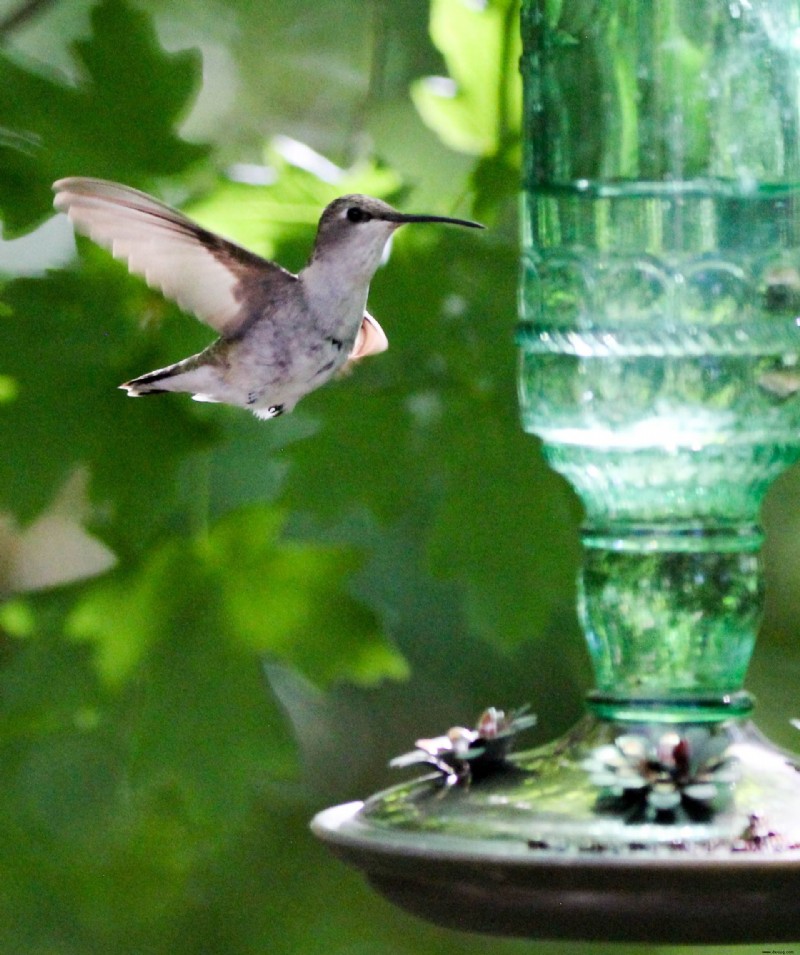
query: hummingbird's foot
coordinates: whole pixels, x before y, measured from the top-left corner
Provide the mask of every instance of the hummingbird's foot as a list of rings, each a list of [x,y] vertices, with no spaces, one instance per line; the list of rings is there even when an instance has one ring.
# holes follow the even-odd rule
[[[265,407],[261,406],[261,407],[256,406],[252,408],[254,414],[261,420],[268,420],[276,417],[284,413],[285,409],[284,404],[278,404]]]

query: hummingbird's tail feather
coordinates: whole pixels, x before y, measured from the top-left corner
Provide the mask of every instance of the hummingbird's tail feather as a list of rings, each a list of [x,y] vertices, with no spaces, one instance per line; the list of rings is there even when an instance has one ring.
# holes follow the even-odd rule
[[[145,374],[122,384],[119,387],[127,392],[130,397],[138,397],[146,395],[166,393],[169,389],[159,385],[168,369],[163,369]]]
[[[212,367],[199,361],[201,355],[195,355],[171,365],[149,372],[122,384],[118,387],[127,392],[130,397],[134,397],[171,392],[183,392],[191,394],[202,400],[211,401],[218,400],[212,397],[219,386],[218,378]]]

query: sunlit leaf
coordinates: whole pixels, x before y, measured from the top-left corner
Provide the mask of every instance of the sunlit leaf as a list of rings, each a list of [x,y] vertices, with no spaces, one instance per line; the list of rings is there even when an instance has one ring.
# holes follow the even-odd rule
[[[360,564],[355,553],[341,546],[308,544],[280,538],[284,517],[269,508],[254,506],[228,514],[208,534],[194,541],[173,540],[154,553],[137,574],[97,584],[71,615],[70,633],[94,646],[98,672],[106,682],[116,686],[130,679],[154,647],[170,640],[172,633],[190,634],[195,625],[217,635],[218,640],[241,651],[290,663],[322,685],[343,679],[367,684],[407,675],[404,661],[380,633],[375,615],[347,592],[346,580]]]
[[[521,112],[521,83],[517,67],[521,51],[518,22],[519,10],[518,0],[431,0],[430,28],[432,40],[443,55],[449,71],[449,77],[426,77],[412,85],[412,98],[424,121],[453,149],[481,156],[496,154],[519,133]]]
[[[350,193],[361,193],[391,200],[400,190],[401,182],[395,172],[374,162],[363,162],[351,169],[340,169],[304,145],[284,138],[275,141],[265,152],[265,165],[249,172],[250,181],[220,180],[215,189],[202,199],[191,204],[186,211],[206,226],[267,257],[274,255],[278,244],[289,242],[300,237],[309,239],[324,207],[336,197]]]

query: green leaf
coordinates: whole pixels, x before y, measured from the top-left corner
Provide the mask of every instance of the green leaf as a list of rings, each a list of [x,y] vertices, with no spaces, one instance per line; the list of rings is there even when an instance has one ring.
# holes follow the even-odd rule
[[[60,635],[60,618],[46,600],[30,601],[38,631],[7,653],[0,679],[0,754],[5,772],[0,803],[0,871],[14,882],[12,911],[6,911],[8,892],[0,898],[3,928],[20,920],[18,931],[27,934],[39,926],[57,935],[66,918],[75,946],[67,952],[146,951],[166,931],[191,892],[199,870],[248,826],[268,787],[287,782],[297,771],[296,753],[287,723],[265,681],[257,655],[219,637],[216,618],[203,615],[209,601],[190,604],[200,579],[189,577],[186,600],[179,597],[183,583],[176,558],[163,584],[173,589],[172,615],[151,622],[157,635],[124,686],[104,687],[94,677],[85,647]],[[164,595],[150,607],[158,612],[168,600]],[[49,897],[46,907],[37,902],[44,890]]]
[[[74,87],[44,68],[0,52],[0,219],[7,234],[15,235],[36,225],[52,211],[51,183],[61,176],[81,174],[121,180],[134,185],[147,185],[154,177],[178,173],[205,155],[205,148],[184,141],[174,134],[174,126],[183,118],[196,91],[200,75],[200,59],[195,52],[166,53],[159,44],[149,18],[121,1],[105,0],[91,11],[92,37],[75,42],[72,52],[82,80]]]
[[[219,180],[215,188],[202,199],[192,203],[185,211],[208,228],[232,238],[237,242],[262,255],[272,257],[279,245],[301,240],[309,242],[324,207],[336,197],[350,193],[361,193],[390,200],[399,193],[402,184],[396,172],[374,161],[364,161],[349,169],[340,169],[302,144],[283,138],[275,141],[266,150],[263,171],[275,179],[269,184],[254,184],[226,179]],[[314,172],[314,166],[327,178],[322,178]],[[304,162],[310,169],[297,164]]]
[[[43,510],[77,464],[88,467],[92,499],[102,505],[104,518],[96,528],[115,549],[138,550],[171,510],[180,490],[174,478],[187,455],[208,446],[212,431],[191,414],[191,403],[175,403],[170,408],[156,401],[130,402],[116,386],[135,372],[165,363],[157,330],[137,328],[142,318],[170,314],[163,301],[119,268],[98,267],[88,258],[80,273],[63,271],[41,278],[16,280],[5,287],[3,295],[13,314],[0,317],[0,372],[15,382],[8,401],[0,402],[0,438],[5,452],[0,457],[0,508],[10,511],[24,525]],[[186,330],[194,331],[194,323],[185,319]]]
[[[347,592],[346,581],[360,565],[355,552],[343,546],[309,544],[281,538],[284,518],[264,505],[244,508],[227,515],[205,535],[191,542],[175,538],[153,553],[132,577],[116,576],[96,584],[78,604],[70,619],[69,632],[76,638],[93,644],[98,675],[109,685],[120,685],[131,679],[156,646],[170,640],[172,634],[188,634],[197,626],[238,651],[289,663],[320,685],[343,679],[368,685],[386,678],[403,678],[408,672],[401,655],[381,636],[375,615]]]
[[[415,82],[411,89],[412,99],[423,120],[453,149],[479,156],[496,155],[511,141],[518,137],[521,113],[521,83],[517,66],[521,53],[518,0],[431,0],[430,36],[444,57],[450,78],[428,77]]]

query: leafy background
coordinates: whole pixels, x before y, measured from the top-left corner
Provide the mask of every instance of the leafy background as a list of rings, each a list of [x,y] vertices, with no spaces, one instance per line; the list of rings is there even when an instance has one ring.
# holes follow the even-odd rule
[[[513,334],[517,251],[516,201],[519,137],[517,8],[513,0],[131,0],[0,0],[0,710],[0,950],[16,955],[322,953],[356,955],[567,952],[575,946],[477,938],[428,926],[386,904],[312,838],[306,826],[314,811],[373,792],[392,781],[385,762],[415,739],[473,719],[484,706],[531,703],[540,720],[531,742],[555,736],[577,718],[590,677],[573,612],[579,507],[567,486],[544,466],[536,440],[520,433],[515,409]],[[155,192],[239,241],[294,268],[302,266],[321,206],[343,191],[369,191],[411,210],[479,216],[492,228],[479,236],[446,229],[405,228],[373,285],[371,305],[392,339],[389,352],[308,398],[293,415],[264,424],[235,409],[198,405],[180,396],[130,403],[115,384],[202,347],[211,335],[147,289],[52,215],[50,182],[69,174],[103,175]],[[795,470],[778,481],[765,506],[769,610],[748,683],[760,698],[759,723],[778,742],[792,746],[800,654],[794,637],[800,618],[800,478]],[[586,944],[587,952],[645,950]]]

